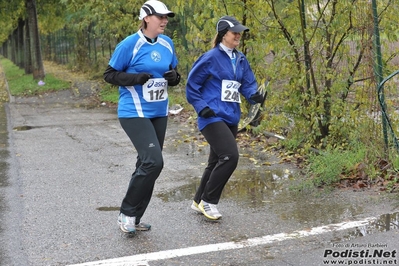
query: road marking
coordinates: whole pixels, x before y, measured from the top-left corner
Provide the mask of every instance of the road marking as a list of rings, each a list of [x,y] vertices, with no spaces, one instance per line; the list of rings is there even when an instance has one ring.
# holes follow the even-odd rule
[[[345,222],[317,227],[307,230],[301,230],[290,233],[282,233],[260,237],[257,237],[245,240],[234,242],[228,242],[206,245],[170,250],[142,254],[98,261],[89,262],[80,264],[68,265],[71,266],[124,266],[128,265],[133,266],[149,266],[148,262],[168,259],[205,253],[245,248],[268,244],[296,238],[301,238],[309,236],[317,235],[333,231],[338,231],[367,225],[372,221],[376,219],[375,217],[371,217],[358,221]]]

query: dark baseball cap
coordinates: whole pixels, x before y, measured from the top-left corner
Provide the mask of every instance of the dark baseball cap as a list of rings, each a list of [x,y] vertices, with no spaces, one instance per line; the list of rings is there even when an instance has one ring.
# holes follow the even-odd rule
[[[249,31],[249,28],[248,28],[237,21],[234,17],[230,16],[223,16],[218,20],[216,28],[218,32],[220,32],[226,30],[226,29],[233,32],[238,32]]]

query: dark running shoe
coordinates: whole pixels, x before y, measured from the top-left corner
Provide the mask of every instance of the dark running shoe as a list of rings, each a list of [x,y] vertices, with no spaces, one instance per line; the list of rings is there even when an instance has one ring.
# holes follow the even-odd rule
[[[135,224],[135,227],[136,231],[149,231],[151,229],[151,225],[149,224],[144,223],[140,222],[139,224]]]

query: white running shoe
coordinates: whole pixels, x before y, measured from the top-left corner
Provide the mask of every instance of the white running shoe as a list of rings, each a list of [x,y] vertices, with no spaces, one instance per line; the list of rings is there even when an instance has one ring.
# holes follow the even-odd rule
[[[204,215],[206,217],[209,219],[214,220],[220,219],[222,216],[217,209],[215,204],[208,203],[202,200],[201,201],[198,205],[198,207]]]
[[[192,209],[197,212],[202,214],[202,212],[198,207],[198,205],[194,200],[191,205],[191,209]]]
[[[135,217],[129,217],[122,213],[120,213],[117,221],[121,231],[125,233],[129,233],[133,234],[136,232],[135,219],[136,221]]]

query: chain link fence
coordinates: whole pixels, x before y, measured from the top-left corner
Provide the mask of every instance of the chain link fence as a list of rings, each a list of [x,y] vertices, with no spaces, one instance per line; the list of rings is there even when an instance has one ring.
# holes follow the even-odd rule
[[[42,35],[41,38],[42,53],[44,60],[53,61],[60,64],[75,66],[75,68],[82,68],[83,70],[89,67],[96,67],[105,69],[107,62],[111,56],[114,49],[118,41],[112,38],[106,38],[106,36],[99,36],[93,31],[91,25],[81,32],[75,32],[77,31],[66,27],[56,32],[46,35]]]

